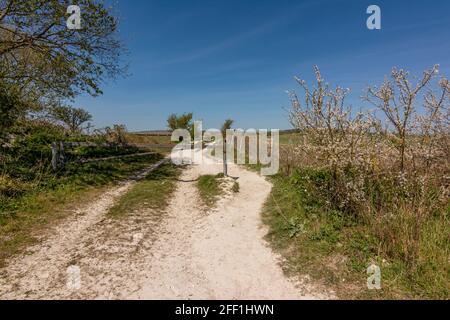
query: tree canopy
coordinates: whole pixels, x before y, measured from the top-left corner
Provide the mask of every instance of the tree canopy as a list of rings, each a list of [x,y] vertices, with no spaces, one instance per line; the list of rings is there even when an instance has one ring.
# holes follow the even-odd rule
[[[56,120],[63,123],[67,129],[69,129],[71,133],[79,133],[82,129],[82,125],[91,120],[92,120],[92,115],[84,109],[79,108],[75,108],[67,106],[58,106],[51,109],[51,116]]]
[[[223,124],[221,130],[222,134],[225,139],[226,135],[226,131],[230,129],[231,129],[232,126],[234,122],[235,121],[231,119],[227,119]]]
[[[192,122],[193,118],[193,114],[191,113],[186,113],[179,116],[175,115],[177,114],[172,114],[169,116],[167,121],[169,129],[173,131],[179,129],[186,129],[190,131],[192,130],[193,126]]]
[[[76,3],[81,9],[81,30],[72,30],[67,27],[67,19],[71,16],[67,12],[67,7],[73,3],[68,0],[30,0],[26,1],[10,0],[0,0],[0,81],[18,86],[23,97],[42,100],[50,100],[73,98],[79,93],[86,92],[92,95],[101,94],[100,84],[108,78],[113,78],[125,71],[121,64],[120,57],[124,50],[122,45],[116,36],[117,30],[117,20],[112,14],[110,9],[106,7],[104,1],[96,0],[81,0]]]
[[[14,122],[21,114],[26,107],[19,97],[17,90],[14,90],[5,84],[0,82],[0,140],[4,134],[5,130],[11,126]]]

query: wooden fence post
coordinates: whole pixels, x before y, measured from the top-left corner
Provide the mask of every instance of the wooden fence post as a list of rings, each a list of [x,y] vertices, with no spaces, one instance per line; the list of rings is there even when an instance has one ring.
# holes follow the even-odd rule
[[[52,152],[52,157],[51,162],[52,168],[55,172],[56,171],[61,168],[64,169],[65,167],[66,162],[64,150],[64,142],[53,142],[51,146]]]
[[[66,164],[65,153],[64,146],[64,142],[60,142],[59,147],[59,163],[61,167],[62,168],[64,169]]]
[[[225,177],[228,177],[228,173],[227,158],[227,148],[226,139],[223,139],[223,173]]]
[[[58,146],[56,142],[53,142],[51,146],[52,152],[52,157],[51,164],[54,171],[56,171],[58,168]]]

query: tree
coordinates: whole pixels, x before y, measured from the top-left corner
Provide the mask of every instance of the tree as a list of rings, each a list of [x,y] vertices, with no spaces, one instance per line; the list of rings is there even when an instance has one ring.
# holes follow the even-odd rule
[[[178,129],[185,129],[189,131],[192,137],[194,134],[193,117],[193,113],[186,113],[179,116],[175,115],[177,114],[172,114],[168,117],[167,121],[168,127],[170,130],[174,131]]]
[[[335,180],[340,169],[350,166],[364,159],[361,153],[361,144],[364,136],[372,124],[368,117],[361,113],[353,113],[351,106],[346,105],[346,97],[350,90],[338,86],[333,89],[323,79],[319,68],[314,66],[316,86],[310,88],[303,79],[296,78],[304,93],[302,101],[296,92],[289,92],[291,99],[292,107],[289,113],[289,119],[294,128],[301,132],[303,152],[308,152],[311,158],[317,158],[325,163],[331,171]]]
[[[14,123],[16,119],[23,115],[23,111],[28,107],[25,102],[21,100],[17,90],[13,90],[10,86],[0,82],[0,139]]]
[[[417,117],[417,124],[419,128],[419,136],[421,141],[420,146],[422,149],[417,153],[421,153],[425,161],[426,168],[428,171],[432,169],[431,166],[434,163],[439,163],[438,158],[446,159],[450,159],[450,87],[449,80],[443,76],[439,82],[438,91],[433,90],[429,90],[424,97],[424,114]]]
[[[386,79],[380,87],[368,87],[365,100],[369,102],[382,111],[393,128],[394,134],[390,135],[391,141],[399,154],[399,163],[400,171],[403,172],[405,168],[405,157],[408,146],[407,136],[411,133],[412,125],[416,111],[416,101],[419,94],[437,74],[440,66],[436,65],[429,70],[424,71],[423,75],[420,81],[413,86],[409,80],[409,72],[399,69],[394,68],[391,73],[392,82]]]
[[[192,125],[193,114],[191,113],[186,113],[179,116],[175,115],[177,114],[172,114],[167,118],[168,128],[173,131],[179,129],[186,129],[190,131],[192,130],[193,124]]]
[[[71,133],[77,133],[81,132],[83,123],[84,124],[87,122],[92,120],[92,115],[84,109],[79,108],[75,108],[67,106],[58,106],[51,109],[50,114],[55,120],[63,123]]]
[[[231,129],[232,126],[234,122],[235,121],[231,119],[227,119],[222,126],[221,130],[223,138],[223,173],[226,178],[228,175],[227,156],[227,145],[226,136],[227,130]]]
[[[108,142],[117,144],[121,145],[125,145],[127,143],[126,134],[127,130],[125,125],[120,125],[116,124],[112,126],[114,127],[113,128],[107,127],[105,129],[105,135]]]
[[[109,78],[113,78],[124,72],[120,57],[124,50],[122,45],[116,37],[117,31],[117,20],[105,6],[104,2],[100,0],[78,0],[77,5],[81,7],[82,25],[80,30],[72,30],[67,27],[67,19],[71,16],[67,12],[68,7],[73,2],[68,0],[30,0],[26,1],[8,0],[0,0],[0,81],[13,85],[19,90],[22,98],[27,98],[31,101],[38,101],[42,105],[75,97],[78,93],[86,92],[92,95],[101,94],[100,83]]]

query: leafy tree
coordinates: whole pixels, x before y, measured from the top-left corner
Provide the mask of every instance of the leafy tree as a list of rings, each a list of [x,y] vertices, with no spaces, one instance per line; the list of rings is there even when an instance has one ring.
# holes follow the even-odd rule
[[[193,114],[191,113],[186,113],[179,116],[175,114],[171,114],[168,118],[167,122],[168,124],[168,128],[172,130],[173,131],[179,129],[186,129],[190,131],[192,130],[193,126],[192,119],[193,121]]]
[[[227,119],[222,126],[222,127],[221,131],[223,136],[226,137],[226,131],[230,129],[231,129],[232,126],[234,122],[235,121],[231,119]]]
[[[107,127],[105,129],[107,141],[111,143],[114,143],[123,145],[127,143],[126,134],[127,130],[125,125],[113,125],[113,128]]]
[[[117,31],[117,20],[101,0],[80,0],[76,2],[81,9],[81,30],[72,30],[67,27],[67,19],[71,16],[67,12],[67,7],[73,3],[68,0],[30,0],[26,1],[8,0],[0,0],[0,77],[0,81],[13,85],[20,93],[22,98],[27,97],[31,101],[39,101],[41,105],[74,97],[79,93],[86,92],[92,95],[101,94],[100,83],[109,78],[113,78],[123,73],[124,69],[120,60],[120,56],[124,51],[122,44],[116,37]]]
[[[22,113],[23,109],[26,107],[24,102],[20,98],[17,91],[13,90],[8,86],[0,82],[0,139],[4,134],[8,128],[12,126],[17,118],[19,118]]]
[[[92,120],[92,115],[84,109],[79,108],[75,108],[67,106],[58,106],[51,109],[50,113],[53,118],[58,121],[63,123],[69,130],[72,133],[79,133],[82,129],[82,125],[87,122]]]

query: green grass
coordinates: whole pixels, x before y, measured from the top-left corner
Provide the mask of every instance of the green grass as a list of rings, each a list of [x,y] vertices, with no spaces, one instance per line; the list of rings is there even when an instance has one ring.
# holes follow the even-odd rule
[[[176,179],[182,170],[172,164],[165,164],[152,172],[144,179],[136,184],[128,193],[121,197],[117,203],[110,209],[109,214],[115,217],[121,217],[129,213],[148,208],[153,209],[161,209],[165,208],[176,186]]]
[[[267,238],[276,250],[280,252],[287,260],[284,268],[287,273],[299,275],[308,274],[317,281],[335,290],[340,298],[357,299],[450,299],[450,272],[448,260],[450,253],[449,225],[448,216],[437,215],[427,221],[422,230],[418,257],[413,267],[400,257],[393,256],[384,251],[381,242],[372,225],[331,207],[317,189],[318,183],[326,181],[327,175],[319,171],[309,170],[290,177],[278,175],[271,178],[274,185],[271,196],[266,203],[263,215],[263,219],[270,229]],[[369,291],[366,285],[367,278],[366,269],[372,262],[380,266],[382,273],[382,290]],[[383,224],[395,231],[393,224],[398,224],[399,228],[411,228],[403,221],[391,221]],[[398,239],[403,239],[403,235],[398,234]],[[399,214],[396,219],[404,215]]]
[[[28,245],[34,242],[38,234],[49,225],[65,217],[78,207],[80,202],[85,203],[116,183],[130,176],[134,173],[161,159],[160,155],[156,154],[142,157],[121,159],[78,165],[69,165],[66,171],[60,175],[44,175],[40,180],[28,183],[21,193],[10,196],[0,195],[0,266],[4,263],[5,259],[19,252]]]
[[[211,175],[204,175],[200,176],[197,182],[197,186],[200,197],[204,205],[208,207],[214,206],[218,200],[223,191],[221,187],[221,176],[219,175],[215,176]]]

